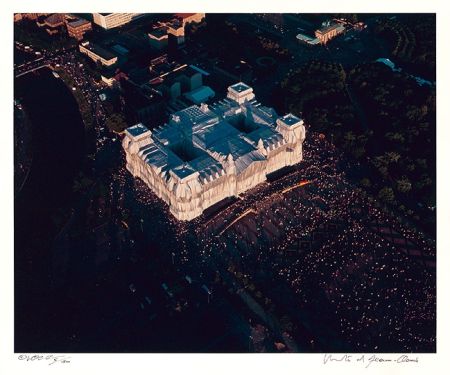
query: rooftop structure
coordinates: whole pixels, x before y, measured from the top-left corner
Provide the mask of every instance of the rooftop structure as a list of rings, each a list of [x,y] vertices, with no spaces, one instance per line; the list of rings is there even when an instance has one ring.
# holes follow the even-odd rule
[[[295,37],[298,39],[298,40],[309,45],[316,45],[320,44],[320,42],[319,38],[315,37],[313,37],[300,33]]]
[[[60,13],[54,13],[45,19],[45,24],[50,27],[58,27],[63,25],[64,23],[64,14]]]
[[[37,18],[36,23],[38,27],[45,27],[46,32],[51,35],[59,33],[60,31],[61,26],[63,26],[65,22],[65,14],[61,13],[54,13],[49,16],[43,15],[41,15]]]
[[[319,39],[322,44],[325,44],[330,40],[338,35],[343,33],[345,31],[345,27],[343,25],[336,23],[337,24],[332,24],[319,29],[315,31],[315,36]]]
[[[109,51],[93,43],[87,41],[80,44],[79,47],[80,52],[85,54],[89,57],[96,62],[100,62],[103,66],[110,66],[116,63],[118,59],[116,55]]]
[[[316,45],[325,44],[336,36],[345,32],[345,28],[341,23],[336,23],[326,22],[319,28],[314,31],[310,30],[297,34],[296,38],[300,41],[306,44],[311,45]]]
[[[162,49],[168,46],[168,40],[167,27],[162,27],[156,28],[147,33],[148,36],[150,45],[158,49]]]
[[[227,97],[209,106],[205,104],[195,105],[174,113],[166,124],[151,131],[140,123],[127,129],[122,144],[126,154],[126,167],[135,177],[139,177],[151,188],[154,193],[168,204],[171,213],[179,220],[191,220],[200,215],[207,208],[228,197],[236,196],[266,180],[267,175],[281,168],[298,163],[302,160],[302,145],[306,134],[303,120],[291,114],[281,117],[271,108],[262,106],[256,99],[252,88],[242,82],[229,86]]]
[[[200,104],[203,102],[207,101],[215,96],[215,92],[208,86],[201,86],[185,94],[186,99],[187,98],[191,101],[196,104]]]
[[[74,38],[78,40],[79,41],[83,39],[85,33],[92,30],[92,26],[91,22],[81,18],[73,18],[75,19],[66,20],[66,25],[68,33],[69,36]]]
[[[14,13],[16,14],[14,15],[19,14],[21,15],[21,19],[23,19],[36,20],[38,17],[47,15],[50,13]],[[16,20],[16,15],[15,18]]]
[[[119,54],[125,56],[129,54],[129,50],[123,46],[119,44],[115,44],[110,48]]]
[[[200,23],[205,17],[205,13],[178,13],[174,16],[178,19],[182,21],[183,28],[186,24],[193,22],[194,23]]]

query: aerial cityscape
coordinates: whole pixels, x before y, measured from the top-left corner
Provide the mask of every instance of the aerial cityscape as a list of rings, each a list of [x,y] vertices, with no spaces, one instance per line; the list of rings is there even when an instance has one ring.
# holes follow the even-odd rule
[[[14,13],[14,352],[74,353],[436,353],[436,14],[196,13]]]

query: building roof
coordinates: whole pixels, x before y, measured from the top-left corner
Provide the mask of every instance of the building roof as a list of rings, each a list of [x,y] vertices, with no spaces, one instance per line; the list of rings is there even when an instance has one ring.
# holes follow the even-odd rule
[[[260,139],[262,141],[265,148],[270,147],[275,145],[279,142],[283,141],[282,135],[274,130],[268,127],[259,128],[251,132],[244,137],[252,142],[254,144],[252,145],[257,146]]]
[[[201,104],[199,103],[205,102],[215,95],[215,92],[208,86],[202,86],[189,92],[184,95],[190,100],[196,104]]]
[[[148,35],[153,37],[156,39],[161,39],[168,38],[167,29],[167,27],[158,27],[160,28],[156,28],[148,32]]]
[[[294,115],[289,113],[289,114],[286,115],[280,118],[284,124],[288,126],[292,126],[300,122],[301,120],[301,119]]]
[[[54,27],[62,24],[63,22],[64,24],[64,14],[60,13],[54,13],[45,19],[45,23],[49,26]]]
[[[126,48],[119,44],[116,44],[110,48],[114,50],[114,51],[120,54],[125,55],[129,53],[129,50]]]
[[[326,26],[315,31],[321,34],[325,34],[331,31],[336,30],[339,32],[341,32],[345,30],[345,27],[340,24],[331,24],[333,25]]]
[[[68,21],[68,25],[71,27],[78,27],[86,25],[91,23],[90,21],[80,18],[74,20]]]
[[[200,73],[205,76],[209,76],[211,74],[206,71],[194,65],[190,65],[190,67]]]
[[[151,136],[153,142],[140,150],[140,155],[147,163],[151,165],[169,181],[170,176],[174,176],[180,179],[191,178],[195,173],[201,184],[205,184],[225,174],[224,168],[227,162],[234,163],[238,176],[254,163],[266,160],[265,152],[261,147],[267,150],[274,150],[286,143],[281,133],[276,130],[276,120],[281,119],[289,125],[302,121],[297,117],[290,115],[279,118],[273,109],[262,106],[255,100],[248,101],[240,104],[230,98],[226,98],[211,105],[194,105],[174,113],[166,124],[153,130]],[[251,90],[249,86],[241,82],[230,87],[239,92]],[[131,128],[131,134],[143,134],[144,130],[140,127],[136,129]],[[250,128],[243,129],[238,125],[239,121],[250,124]]]
[[[183,179],[188,176],[189,176],[197,172],[194,168],[187,163],[183,163],[172,169],[172,172],[181,179]]]
[[[176,12],[175,17],[182,19],[185,19],[190,17],[196,14],[197,13],[177,13]]]
[[[239,93],[241,93],[247,90],[251,89],[251,87],[242,82],[240,82],[231,86],[231,88],[235,91]]]
[[[83,46],[102,58],[106,60],[110,60],[117,57],[116,55],[102,47],[96,44],[89,42],[88,43],[84,43],[82,44]]]
[[[296,38],[303,42],[305,42],[312,45],[316,45],[320,43],[320,41],[318,38],[309,36],[301,33],[297,34]]]
[[[126,129],[126,133],[127,132],[133,137],[137,137],[147,132],[149,130],[141,123],[140,123]]]

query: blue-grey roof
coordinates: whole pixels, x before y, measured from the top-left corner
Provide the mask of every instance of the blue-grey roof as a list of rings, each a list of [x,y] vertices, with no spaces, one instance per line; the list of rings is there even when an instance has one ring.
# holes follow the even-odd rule
[[[276,130],[276,120],[281,119],[288,127],[301,121],[298,117],[290,114],[280,118],[276,113],[272,108],[261,106],[255,99],[239,104],[228,97],[210,105],[194,105],[174,113],[166,124],[153,130],[151,135],[153,142],[140,150],[139,155],[148,164],[154,167],[158,173],[168,178],[168,171],[182,179],[197,172],[200,183],[207,183],[225,174],[224,168],[230,157],[233,159],[237,174],[244,172],[252,163],[266,160],[266,152],[280,147],[286,143],[281,133]],[[137,136],[148,130],[141,123],[128,129],[129,135]],[[244,91],[251,88],[243,83],[239,83],[232,86],[235,91]],[[265,150],[260,150],[261,142]],[[241,121],[246,122],[243,127]]]
[[[320,41],[317,37],[313,37],[300,33],[298,34],[297,34],[296,38],[302,41],[312,45],[316,45],[320,43]]]
[[[225,121],[219,121],[216,123],[212,124],[209,126],[199,126],[194,129],[192,136],[194,143],[201,147],[205,149],[209,148],[216,143],[221,140],[236,136],[239,134],[238,130]]]
[[[240,138],[236,136],[232,136],[220,139],[209,147],[212,151],[217,153],[225,157],[229,154],[233,155],[233,160],[241,156],[254,150],[254,147],[247,142]]]
[[[136,137],[148,131],[148,129],[141,123],[138,124],[133,126],[126,129],[126,130],[131,136]]]
[[[206,101],[211,98],[214,97],[215,93],[209,86],[202,86],[185,94],[185,96],[193,102],[197,104],[199,104]]]
[[[211,75],[208,72],[194,65],[190,65],[190,67],[203,75],[207,76]]]
[[[253,142],[256,147],[260,138],[263,142],[263,146],[266,147],[270,146],[282,141],[283,139],[282,135],[271,128],[267,127],[262,127],[253,131],[245,136],[245,137]]]
[[[261,154],[260,153],[253,150],[246,154],[241,156],[235,160],[236,172],[237,175],[241,174],[244,171],[253,163],[256,162],[264,161],[265,157]]]
[[[238,92],[242,92],[247,90],[251,88],[251,87],[242,82],[240,82],[231,86],[232,89]]]
[[[302,120],[296,116],[292,114],[288,114],[282,117],[281,118],[281,119],[286,125],[291,126]]]
[[[117,56],[110,51],[94,43],[90,42],[88,42],[90,43],[82,46],[86,48],[102,58],[106,60],[110,60],[116,58]]]
[[[196,170],[192,168],[189,164],[185,163],[182,164],[172,169],[172,172],[176,175],[181,179],[182,179],[197,172],[196,171]]]

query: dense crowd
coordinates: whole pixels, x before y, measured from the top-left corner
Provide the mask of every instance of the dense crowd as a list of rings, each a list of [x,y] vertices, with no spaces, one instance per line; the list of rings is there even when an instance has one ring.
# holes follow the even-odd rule
[[[340,157],[334,147],[312,134],[305,148],[305,161],[299,165],[298,170],[279,180],[256,189],[241,200],[230,206],[216,218],[210,219],[207,224],[218,232],[224,225],[215,226],[216,222],[232,222],[231,218],[225,221],[228,215],[237,215],[251,208],[258,213],[247,215],[233,225],[220,236],[201,236],[204,257],[218,252],[240,266],[244,273],[251,275],[262,269],[271,271],[288,282],[298,297],[298,306],[316,312],[332,325],[347,342],[357,349],[369,351],[385,350],[402,351],[424,351],[433,350],[435,343],[435,284],[434,271],[427,269],[420,257],[435,257],[435,247],[419,233],[402,225],[349,183],[338,166]],[[379,223],[392,229],[400,237],[414,247],[421,256],[411,257],[406,254],[373,223]],[[311,242],[310,251],[299,251],[294,257],[285,255],[287,247],[298,238]],[[299,181],[299,179],[311,180],[312,184],[291,190],[283,196],[282,189]],[[268,277],[267,284],[259,287],[269,291],[272,278]],[[323,234],[323,240],[314,240],[318,232]],[[327,224],[332,224],[332,230],[328,229]],[[265,227],[273,228],[270,232]]]
[[[304,160],[291,173],[272,182],[259,185],[209,218],[202,217],[189,223],[179,222],[170,215],[166,206],[139,180],[133,181],[136,208],[144,221],[144,230],[158,241],[164,241],[166,250],[176,255],[176,262],[195,269],[205,278],[215,275],[219,258],[222,265],[237,264],[242,273],[251,278],[262,270],[268,275],[265,281],[258,277],[258,287],[265,295],[269,295],[274,278],[280,278],[288,284],[298,300],[287,302],[314,313],[352,347],[362,351],[434,351],[435,339],[435,281],[434,270],[426,268],[420,257],[435,257],[435,245],[418,232],[399,223],[396,218],[380,209],[374,200],[370,199],[346,179],[342,166],[342,155],[331,145],[314,134],[310,134],[304,149]],[[380,223],[414,246],[421,256],[413,257],[406,254],[380,230]],[[297,240],[309,243],[308,251],[298,251],[288,257],[286,250]],[[283,194],[283,190],[300,182],[309,181],[308,185],[297,187]],[[123,167],[117,177],[125,181],[127,173]],[[241,219],[229,226],[241,214]]]

